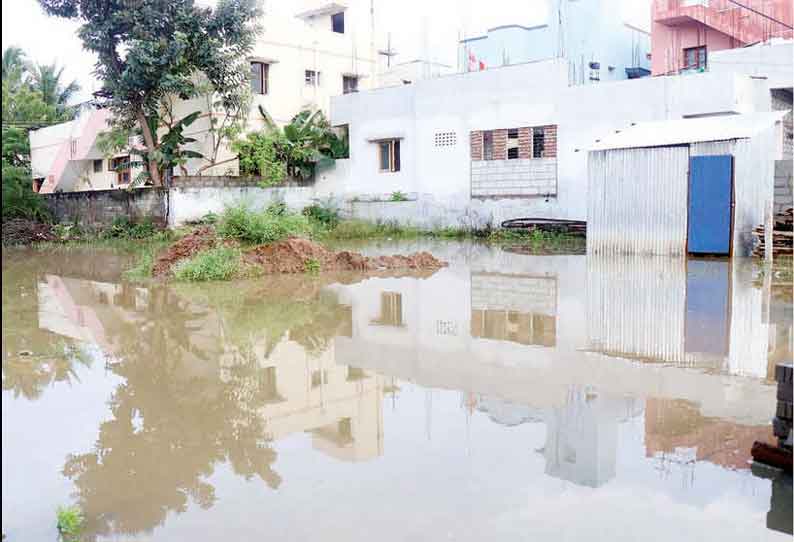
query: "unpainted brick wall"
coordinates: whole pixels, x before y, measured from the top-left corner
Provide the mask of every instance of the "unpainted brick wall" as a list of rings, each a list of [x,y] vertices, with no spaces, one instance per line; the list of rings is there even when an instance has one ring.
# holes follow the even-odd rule
[[[519,139],[518,143],[519,153],[518,159],[533,159],[533,136],[535,127],[518,127]],[[544,131],[544,150],[542,158],[557,158],[557,125],[540,126]],[[507,160],[507,135],[508,129],[493,130],[493,160]],[[478,130],[470,132],[470,160],[475,161],[484,161],[483,146],[483,131]]]
[[[119,189],[75,192],[65,192],[41,195],[55,220],[60,223],[78,223],[84,227],[92,228],[111,224],[115,218],[125,217],[135,222],[150,219],[157,224],[165,225],[167,216],[167,191],[162,188],[140,188],[128,191]]]

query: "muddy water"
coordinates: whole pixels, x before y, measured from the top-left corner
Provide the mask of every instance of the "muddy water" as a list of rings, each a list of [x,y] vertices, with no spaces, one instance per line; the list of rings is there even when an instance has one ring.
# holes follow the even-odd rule
[[[428,248],[451,264],[430,277],[296,276],[233,284],[135,286],[120,279],[126,257],[106,251],[3,252],[2,528],[9,541],[54,540],[56,506],[76,503],[85,512],[85,540],[651,540],[790,540],[792,480],[748,465],[753,440],[770,440],[776,397],[770,377],[776,360],[791,359],[792,338],[791,295],[758,279],[750,263],[540,256],[470,244],[446,243],[419,247],[413,244],[365,246],[369,255]]]

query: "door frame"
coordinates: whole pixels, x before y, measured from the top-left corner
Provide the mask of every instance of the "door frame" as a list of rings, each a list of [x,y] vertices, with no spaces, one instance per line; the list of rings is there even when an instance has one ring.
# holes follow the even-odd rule
[[[735,192],[735,157],[733,154],[727,155],[731,157],[730,199],[730,213],[729,250],[728,255],[704,253],[696,253],[694,254],[689,251],[689,233],[690,211],[692,176],[691,159],[704,156],[727,156],[723,154],[701,154],[693,156],[690,148],[687,166],[687,199],[686,203],[687,221],[686,246],[685,248],[687,257],[704,258],[733,258],[734,238],[735,205],[736,201]]]

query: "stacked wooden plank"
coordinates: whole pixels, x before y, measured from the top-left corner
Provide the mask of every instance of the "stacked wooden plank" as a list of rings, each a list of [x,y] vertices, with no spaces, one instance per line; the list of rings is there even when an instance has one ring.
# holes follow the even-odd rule
[[[790,208],[775,215],[772,236],[772,249],[773,257],[781,255],[790,255],[794,254],[794,208]],[[754,243],[753,255],[764,258],[766,245],[765,226],[761,225],[753,229]]]
[[[506,229],[531,231],[536,230],[552,233],[561,233],[578,236],[586,236],[586,221],[558,219],[534,218],[517,218],[502,222],[501,227]]]

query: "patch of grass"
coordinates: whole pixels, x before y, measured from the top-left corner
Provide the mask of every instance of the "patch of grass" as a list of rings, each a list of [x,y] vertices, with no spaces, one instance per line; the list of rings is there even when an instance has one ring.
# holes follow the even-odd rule
[[[59,507],[56,512],[57,522],[57,527],[60,535],[60,539],[65,542],[78,542],[84,519],[79,508],[74,506],[69,507]]]
[[[256,211],[242,205],[227,208],[222,215],[217,227],[218,232],[221,236],[253,244],[261,244],[275,242],[291,236],[296,236],[306,234],[310,231],[309,219],[304,215],[291,212],[282,205],[275,205],[261,211]]]
[[[311,222],[315,222],[327,228],[335,228],[340,222],[341,218],[337,208],[329,204],[324,205],[317,203],[306,207],[302,210],[302,214],[306,216]]]
[[[390,197],[390,201],[394,202],[398,202],[407,201],[408,199],[407,195],[404,193],[400,191],[395,191],[391,193]]]
[[[151,246],[142,251],[135,266],[124,272],[124,277],[130,281],[139,282],[152,277],[154,264],[159,247],[159,246]]]
[[[319,261],[315,258],[311,258],[304,262],[304,269],[306,273],[311,274],[315,274],[319,273],[321,269],[321,265]]]
[[[202,281],[216,281],[229,280],[235,277],[242,268],[242,259],[240,249],[222,246],[199,252],[192,257],[177,264],[173,270],[176,280],[193,282]]]
[[[152,237],[160,231],[151,219],[147,218],[139,222],[135,222],[126,217],[117,217],[112,222],[110,226],[100,232],[100,237],[112,239],[114,238],[131,239],[144,239]]]

